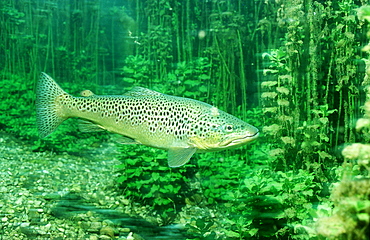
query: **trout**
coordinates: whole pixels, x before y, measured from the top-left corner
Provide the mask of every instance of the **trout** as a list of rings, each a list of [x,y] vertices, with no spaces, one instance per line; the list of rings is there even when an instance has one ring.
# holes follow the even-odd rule
[[[258,129],[251,125],[215,107],[203,102],[187,98],[168,95],[141,87],[135,87],[122,95],[96,95],[88,90],[81,91],[81,97],[72,96],[66,92],[46,73],[42,73],[37,84],[36,95],[36,101],[37,123],[40,137],[44,138],[50,134],[66,119],[76,117],[84,120],[81,129],[85,131],[107,131],[123,135],[123,143],[128,144],[141,144],[156,148],[168,150],[168,166],[173,167],[179,167],[187,163],[195,152],[210,152],[238,147],[246,144],[256,139],[259,134]]]

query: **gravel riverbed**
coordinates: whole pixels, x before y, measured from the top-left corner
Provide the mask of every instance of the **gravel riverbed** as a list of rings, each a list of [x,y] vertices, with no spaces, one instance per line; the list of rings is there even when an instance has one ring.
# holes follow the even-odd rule
[[[111,157],[115,154],[91,154],[85,157],[81,157],[69,155],[58,155],[48,152],[32,152],[30,148],[10,135],[0,132],[0,240],[25,239],[87,239],[91,240],[104,239],[185,239],[184,234],[183,224],[176,224],[171,226],[159,227],[155,220],[145,216],[146,208],[137,204],[132,203],[118,192],[115,180],[117,176],[113,167],[121,162]],[[109,158],[101,156],[111,155]]]

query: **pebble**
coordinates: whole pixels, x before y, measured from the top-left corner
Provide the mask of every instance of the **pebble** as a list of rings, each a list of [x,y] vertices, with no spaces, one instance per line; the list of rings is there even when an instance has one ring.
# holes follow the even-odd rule
[[[130,204],[130,201],[127,199],[121,199],[121,203],[127,206],[128,205]]]
[[[101,230],[102,224],[101,222],[92,222],[89,229],[87,230],[90,232],[99,232],[100,228]]]
[[[98,240],[99,239],[97,235],[91,235],[89,238],[89,240]]]
[[[131,230],[130,228],[120,228],[119,231],[124,233],[128,233],[132,231]]]
[[[100,235],[106,235],[112,238],[114,238],[116,231],[117,233],[116,229],[112,228],[114,227],[107,226],[100,229]]]
[[[26,222],[22,223],[21,222],[20,227],[29,227],[30,225],[30,223]]]
[[[104,226],[111,226],[111,227],[115,225],[111,220],[107,219],[105,219],[105,221],[104,219],[102,223],[103,225]]]
[[[47,200],[54,200],[62,198],[60,197],[62,196],[58,193],[44,193],[43,196],[44,199]]]
[[[99,239],[106,240],[108,240],[113,239],[109,236],[105,235],[101,235],[100,234]]]

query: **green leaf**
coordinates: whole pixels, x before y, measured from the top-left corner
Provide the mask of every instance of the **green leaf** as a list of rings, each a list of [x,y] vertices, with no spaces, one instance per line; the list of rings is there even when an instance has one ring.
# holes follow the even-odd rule
[[[359,213],[356,215],[359,220],[365,222],[365,223],[369,223],[370,219],[370,217],[368,213]]]
[[[134,69],[126,67],[125,65],[123,68],[124,73],[133,73],[136,71]]]
[[[201,219],[197,219],[196,221],[196,225],[199,229],[203,230],[205,227],[206,226],[203,220]]]
[[[259,229],[258,228],[254,228],[250,230],[248,230],[248,233],[251,234],[249,235],[253,237],[254,236],[258,233]]]
[[[199,85],[200,85],[201,82],[196,80],[187,80],[183,82],[185,83],[184,84],[188,85],[192,87]]]
[[[118,183],[121,183],[126,181],[127,180],[127,176],[125,175],[121,175],[117,180]]]
[[[199,77],[199,79],[203,80],[207,80],[210,79],[210,76],[209,76],[205,74],[201,74]]]
[[[224,229],[223,231],[227,237],[234,238],[240,238],[240,233],[239,233],[229,230]]]
[[[153,172],[152,175],[152,179],[155,181],[157,181],[159,178],[160,177],[159,173],[155,172]]]
[[[132,78],[124,77],[123,80],[124,82],[129,83],[135,83],[136,81],[136,79]]]
[[[206,86],[203,85],[199,87],[199,91],[203,93],[207,92],[208,90]]]

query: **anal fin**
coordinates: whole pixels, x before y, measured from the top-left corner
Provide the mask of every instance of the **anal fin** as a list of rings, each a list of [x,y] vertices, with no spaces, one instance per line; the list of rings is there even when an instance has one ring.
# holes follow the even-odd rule
[[[112,138],[117,142],[121,144],[141,144],[141,143],[134,139],[126,136],[120,135],[114,135]]]
[[[188,162],[193,154],[196,152],[196,148],[170,148],[168,151],[168,163],[169,167],[178,167],[182,166]]]

